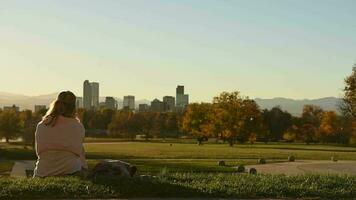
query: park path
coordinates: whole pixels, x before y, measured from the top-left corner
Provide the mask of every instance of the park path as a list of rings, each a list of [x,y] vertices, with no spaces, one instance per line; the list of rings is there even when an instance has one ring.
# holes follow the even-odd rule
[[[303,160],[299,160],[301,161],[291,162],[275,163],[260,165],[248,165],[246,169],[255,168],[259,174],[279,174],[291,175],[314,174],[327,174],[350,175],[356,175],[356,161],[341,161],[335,162],[331,161]]]
[[[10,174],[11,177],[28,177],[26,170],[27,171],[33,171],[35,167],[35,161],[31,160],[25,160],[21,161],[16,161],[14,165]]]

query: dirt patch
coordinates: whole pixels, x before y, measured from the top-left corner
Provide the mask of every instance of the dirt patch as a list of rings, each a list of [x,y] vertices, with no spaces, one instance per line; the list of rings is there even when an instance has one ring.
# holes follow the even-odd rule
[[[274,163],[261,165],[250,165],[246,168],[256,168],[258,173],[265,174],[279,174],[292,175],[313,174],[337,174],[341,175],[343,174],[352,175],[356,175],[356,161],[340,161],[336,162],[330,161],[305,160],[304,160],[293,162]]]

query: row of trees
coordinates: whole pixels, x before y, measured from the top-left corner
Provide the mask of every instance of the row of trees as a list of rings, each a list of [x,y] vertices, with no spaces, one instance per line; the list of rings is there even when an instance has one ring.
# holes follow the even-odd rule
[[[0,111],[0,138],[4,137],[7,143],[11,139],[15,139],[21,137],[24,141],[33,145],[36,126],[41,120],[46,110],[41,111],[34,114],[31,110],[27,110],[19,112],[12,110]]]
[[[230,146],[237,142],[241,143],[248,142],[253,143],[257,141],[267,142],[272,141],[303,142],[310,143],[338,143],[347,144],[355,137],[349,120],[333,111],[323,111],[319,106],[309,105],[304,106],[302,117],[296,117],[283,110],[279,107],[272,108],[271,110],[260,110],[257,104],[252,100],[241,96],[239,92],[231,92],[233,93],[224,92],[219,96],[214,98],[213,103],[196,103],[189,106],[183,118],[183,129],[193,134],[199,138],[210,137],[219,138],[229,142]]]
[[[356,141],[356,68],[354,68],[352,74],[345,79],[345,96],[340,107],[340,114],[333,111],[324,111],[320,107],[312,105],[304,105],[302,116],[296,117],[278,107],[267,110],[261,110],[255,101],[243,96],[238,92],[224,92],[214,98],[211,103],[194,103],[189,105],[184,113],[166,113],[117,111],[105,109],[95,111],[79,109],[78,115],[88,132],[92,131],[101,133],[111,137],[134,138],[138,135],[143,135],[147,138],[156,137],[162,138],[189,135],[196,137],[199,143],[209,138],[217,138],[225,141],[232,145],[237,142],[241,143],[248,142],[253,143],[257,141],[265,142],[278,141],[314,143],[338,143],[345,144]],[[46,111],[44,110],[38,113],[33,113],[29,110],[20,112],[0,110],[0,136],[5,137],[6,141],[20,136],[27,141],[33,142],[36,125],[41,119]]]

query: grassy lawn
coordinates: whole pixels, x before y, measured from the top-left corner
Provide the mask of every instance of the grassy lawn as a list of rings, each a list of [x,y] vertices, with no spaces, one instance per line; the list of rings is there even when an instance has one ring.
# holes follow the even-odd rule
[[[236,174],[201,173],[177,173],[163,175],[156,177],[142,177],[131,179],[105,177],[89,180],[82,180],[72,177],[37,179],[16,179],[6,178],[0,179],[0,199],[24,199],[39,198],[43,199],[64,198],[137,198],[144,197],[148,198],[183,197],[238,198],[316,198],[329,199],[354,198],[356,195],[356,177],[342,176],[320,176],[316,175],[294,176],[250,175]]]
[[[72,177],[37,179],[14,179],[6,176],[10,170],[15,160],[26,160],[37,159],[32,148],[14,144],[10,145],[0,143],[0,176],[5,175],[0,178],[0,199],[14,198],[18,199],[39,198],[45,199],[50,198],[104,198],[157,197],[186,197],[257,198],[326,198],[331,199],[350,198],[356,196],[356,176],[326,176],[316,175],[294,176],[282,176],[237,174],[231,166],[235,166],[239,164],[256,164],[258,158],[266,158],[268,162],[281,162],[286,161],[289,155],[294,155],[298,159],[330,160],[330,156],[336,156],[340,160],[356,160],[356,148],[327,145],[277,144],[236,145],[232,148],[225,144],[218,144],[210,143],[199,146],[194,143],[153,141],[148,142],[106,141],[93,139],[85,145],[89,165],[91,168],[101,159],[111,158],[124,160],[137,166],[139,175],[156,175],[143,178],[139,176],[133,179],[128,179],[108,177],[88,180],[80,180]],[[221,167],[216,164],[220,160],[226,160],[227,166]]]
[[[274,144],[236,145],[232,148],[225,144],[207,144],[200,146],[194,144],[174,143],[170,147],[170,143],[161,143],[129,142],[120,142],[118,143],[97,143],[86,143],[85,146],[88,158],[94,159],[101,158],[137,159],[218,159],[243,159],[241,160],[264,158],[269,159],[286,160],[289,155],[294,155],[298,159],[323,160],[329,160],[331,156],[335,156],[341,160],[356,160],[356,148],[350,147],[319,145],[285,144]]]
[[[89,138],[91,142],[85,143],[86,155],[89,162],[93,165],[100,159],[120,159],[138,166],[140,174],[155,174],[159,173],[163,170],[171,172],[232,172],[235,170],[230,167],[240,164],[256,164],[258,158],[265,158],[269,162],[281,162],[286,161],[289,155],[293,155],[298,159],[323,160],[330,160],[330,156],[335,156],[340,160],[356,160],[356,148],[352,147],[347,147],[327,145],[282,144],[256,144],[252,145],[246,144],[240,144],[230,147],[226,144],[216,144],[210,143],[199,146],[195,144],[182,142],[176,143],[158,141],[142,142],[144,141],[134,142],[115,142],[110,140],[105,142],[100,139]],[[36,156],[32,148],[24,148],[24,146],[15,144],[9,145],[2,143],[0,146],[0,157],[4,160],[12,161],[15,160],[35,160]],[[216,165],[219,160],[225,160],[228,166],[223,168]],[[0,164],[6,167],[10,164]]]

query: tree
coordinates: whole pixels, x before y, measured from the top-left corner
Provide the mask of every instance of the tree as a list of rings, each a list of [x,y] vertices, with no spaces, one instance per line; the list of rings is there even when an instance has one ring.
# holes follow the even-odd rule
[[[173,137],[177,137],[179,132],[179,117],[177,113],[171,112],[169,113],[167,113],[166,119],[164,123],[165,123],[165,129],[166,133],[163,135]]]
[[[299,138],[306,142],[308,144],[312,142],[317,142],[317,132],[320,126],[322,117],[324,113],[324,112],[319,106],[311,105],[305,105],[303,109],[301,120],[300,134]]]
[[[9,140],[17,138],[20,134],[23,128],[23,124],[17,112],[12,110],[8,110],[10,111],[4,111],[0,113],[0,136],[5,137],[7,143],[9,143]]]
[[[351,74],[351,75],[345,78],[344,83],[345,81],[344,95],[342,103],[339,107],[342,113],[345,117],[356,119],[356,65],[355,63]]]
[[[311,124],[303,124],[299,129],[301,135],[301,139],[307,144],[311,144],[309,143],[314,142],[316,141],[316,134],[317,128]]]
[[[246,97],[241,96],[239,92],[235,91],[236,92],[223,92],[218,96],[213,98],[213,107],[215,111],[213,118],[212,118],[214,126],[218,124],[218,128],[221,133],[222,138],[228,141],[230,146],[232,146],[237,139],[240,142],[244,142],[248,140],[249,137],[252,132],[253,127],[255,123],[254,121],[255,117],[259,115],[259,110],[257,104],[253,101]]]
[[[241,133],[237,136],[237,140],[241,143],[242,143],[248,140],[249,140],[251,144],[251,140],[254,140],[253,144],[257,139],[257,133],[261,132],[263,128],[262,123],[262,115],[258,105],[257,104],[254,100],[246,99],[243,101],[242,110],[241,108],[242,116],[242,121],[243,121],[240,132]]]
[[[281,140],[283,138],[283,134],[291,127],[292,123],[292,116],[289,112],[284,111],[279,107],[275,107],[270,110],[264,110],[262,114],[263,118],[263,122],[265,126],[268,130],[269,135],[266,135],[265,142],[269,141],[267,140],[277,141]]]
[[[25,142],[31,144],[33,148],[34,147],[35,137],[35,133],[37,125],[41,120],[42,118],[42,114],[43,112],[34,113],[33,114],[31,110],[25,110],[20,113],[20,118],[23,124],[23,126],[22,137]]]
[[[338,115],[333,111],[327,111],[322,114],[320,125],[318,133],[319,140],[324,143],[336,142],[340,142],[341,136],[339,130],[340,125],[340,121]]]
[[[188,132],[197,137],[198,146],[199,145],[201,145],[204,139],[208,137],[210,134],[209,128],[211,121],[209,113],[211,113],[211,104],[207,103],[192,103],[194,104],[189,104],[183,118],[183,130]]]
[[[341,128],[340,132],[341,132],[343,136],[349,136],[349,141],[346,142],[346,138],[344,138],[344,143],[356,143],[356,65],[355,63],[351,74],[351,75],[345,78],[344,83],[345,81],[344,96],[340,105],[339,104],[339,109],[341,112]]]
[[[135,115],[131,112],[125,111],[118,111],[113,117],[111,122],[108,126],[108,132],[109,136],[118,137],[131,138],[132,140],[135,136],[135,132],[133,130],[133,125],[132,127],[133,121],[133,115]]]

